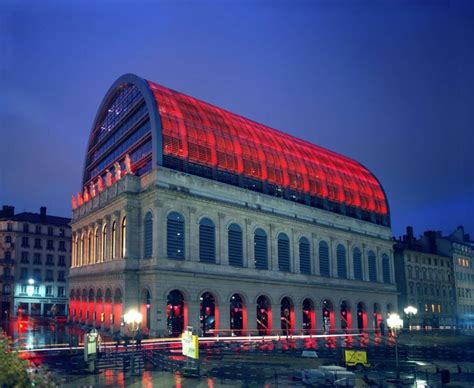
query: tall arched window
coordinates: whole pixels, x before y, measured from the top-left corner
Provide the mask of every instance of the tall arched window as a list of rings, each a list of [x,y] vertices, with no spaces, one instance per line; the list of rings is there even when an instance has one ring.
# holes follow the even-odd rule
[[[96,228],[95,230],[95,234],[94,241],[95,239],[94,248],[94,263],[98,262],[99,260],[99,228]]]
[[[347,278],[347,272],[346,255],[346,251],[345,247],[341,244],[338,244],[337,249],[336,247],[337,261],[337,267],[338,277],[341,278]]]
[[[376,256],[374,252],[373,251],[369,251],[368,254],[368,264],[369,276],[369,280],[372,282],[377,282],[377,275],[376,260]]]
[[[106,260],[107,260],[107,243],[108,245],[107,236],[107,224],[104,224],[103,228],[102,229],[102,237],[101,246],[102,250],[101,259],[102,262]]]
[[[121,228],[121,256],[123,259],[126,255],[126,245],[127,229],[127,225],[126,227],[127,221],[125,216],[122,221]]]
[[[386,283],[391,283],[390,263],[389,258],[387,254],[383,254],[382,257],[382,270],[383,282]]]
[[[150,258],[152,257],[153,245],[153,216],[151,212],[147,212],[144,221],[143,243],[144,251],[144,258]]]
[[[111,253],[111,259],[115,259],[116,255],[116,233],[117,235],[116,226],[116,222],[115,220],[112,224],[112,228],[111,245],[112,250]]]
[[[304,274],[311,274],[311,266],[310,249],[310,245],[308,240],[306,237],[302,237],[299,242],[299,248],[300,268],[300,272]]]
[[[280,233],[278,236],[278,258],[279,270],[285,272],[291,272],[290,259],[290,244],[288,236],[284,233]]]
[[[212,220],[208,218],[204,218],[200,221],[199,228],[199,253],[200,261],[207,263],[215,263],[215,226]]]
[[[229,226],[228,231],[228,249],[229,265],[234,266],[243,267],[243,238],[242,231],[241,227],[237,224],[234,223]]]
[[[259,228],[255,230],[254,237],[254,244],[255,266],[258,269],[268,269],[268,257],[267,238],[267,234],[261,229]]]
[[[167,220],[167,254],[168,258],[177,259],[185,259],[185,231],[184,233],[185,226],[184,219],[182,215],[176,212],[173,212],[168,215]]]
[[[354,278],[357,280],[363,280],[362,258],[361,250],[358,248],[354,248],[353,253],[353,262]]]
[[[320,241],[319,246],[319,253],[320,271],[320,275],[323,276],[329,277],[330,275],[330,266],[329,249],[328,245],[326,241]]]

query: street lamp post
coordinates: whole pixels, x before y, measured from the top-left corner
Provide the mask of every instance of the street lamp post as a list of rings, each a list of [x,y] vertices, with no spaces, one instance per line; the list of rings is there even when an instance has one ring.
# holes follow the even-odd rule
[[[395,346],[396,368],[396,376],[397,380],[400,380],[399,360],[398,349],[398,345],[397,330],[401,329],[403,326],[403,321],[398,314],[392,313],[394,314],[390,314],[387,320],[387,326],[389,327],[393,334],[395,342]]]
[[[407,306],[404,310],[404,312],[408,319],[408,324],[410,332],[411,330],[411,320],[417,313],[418,309],[416,307],[409,305],[411,306]]]
[[[127,312],[124,316],[124,321],[127,326],[132,334],[132,338],[135,338],[136,344],[136,348],[137,346],[137,342],[138,340],[136,336],[143,318],[142,314],[140,313],[136,310],[132,309]],[[131,368],[132,366],[131,374],[134,375],[135,364],[135,360],[132,352]],[[140,374],[140,369],[138,373]]]

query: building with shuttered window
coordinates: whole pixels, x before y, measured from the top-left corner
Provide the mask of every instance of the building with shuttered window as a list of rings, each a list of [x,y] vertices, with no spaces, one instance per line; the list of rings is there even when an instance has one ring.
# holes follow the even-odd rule
[[[397,308],[389,208],[382,186],[371,172],[356,161],[199,100],[132,75],[124,75],[113,84],[100,106],[91,130],[85,159],[82,190],[73,200],[73,259],[70,274],[70,319],[108,330],[120,330],[124,312],[134,307],[144,314],[142,329],[152,335],[178,335],[185,326],[199,327],[201,334],[313,331],[328,329],[375,329],[388,312]]]

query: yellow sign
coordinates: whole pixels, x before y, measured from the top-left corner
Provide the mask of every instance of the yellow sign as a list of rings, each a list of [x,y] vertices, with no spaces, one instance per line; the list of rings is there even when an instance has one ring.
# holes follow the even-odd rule
[[[199,349],[198,336],[191,333],[193,332],[189,330],[182,333],[182,354],[189,357],[194,359],[198,359],[199,357]]]
[[[344,360],[346,364],[346,366],[356,366],[360,364],[366,367],[369,367],[370,365],[367,360],[367,352],[364,350],[349,350],[345,349],[344,352]]]

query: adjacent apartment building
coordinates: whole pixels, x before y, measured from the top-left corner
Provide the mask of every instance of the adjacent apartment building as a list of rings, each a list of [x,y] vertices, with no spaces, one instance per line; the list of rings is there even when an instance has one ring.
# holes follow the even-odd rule
[[[474,251],[472,242],[469,235],[464,232],[464,228],[461,226],[445,237],[439,231],[426,231],[419,238],[415,238],[411,227],[407,227],[407,234],[397,241],[395,245],[395,268],[399,298],[399,305],[402,309],[410,304],[418,308],[418,313],[412,320],[412,324],[424,327],[447,327],[470,328],[474,327]]]
[[[0,212],[0,285],[1,310],[2,318],[16,316],[43,316],[66,315],[68,306],[67,291],[67,280],[71,254],[71,244],[70,219],[62,217],[48,215],[46,207],[41,207],[39,213],[24,212],[15,214],[14,206],[3,206]]]
[[[414,317],[405,317],[405,323],[415,327],[426,328],[454,328],[456,324],[456,300],[455,296],[452,257],[448,254],[442,255],[437,249],[435,236],[428,231],[418,239],[414,237],[412,226],[407,228],[407,234],[397,241],[395,245],[395,270],[397,286],[399,293],[399,301],[400,313],[405,307],[412,306],[419,310]]]
[[[72,320],[113,331],[123,329],[123,314],[132,308],[143,312],[142,329],[152,335],[179,335],[188,324],[199,330],[202,335],[225,333],[315,332],[319,330],[376,330],[389,312],[398,310],[393,263],[393,243],[388,202],[381,184],[371,172],[354,160],[212,105],[133,75],[125,75],[117,80],[105,97],[91,129],[80,192],[73,200],[73,254],[70,275],[70,316]]]

